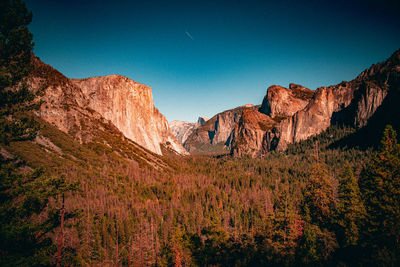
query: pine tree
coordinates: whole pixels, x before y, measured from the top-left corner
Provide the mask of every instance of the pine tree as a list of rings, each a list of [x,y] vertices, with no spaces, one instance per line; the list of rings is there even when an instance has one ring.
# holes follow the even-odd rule
[[[53,257],[57,247],[53,243],[52,236],[60,224],[61,217],[67,219],[72,215],[66,212],[64,217],[59,215],[65,211],[56,208],[49,203],[60,204],[56,201],[62,193],[75,189],[75,185],[66,184],[64,177],[47,177],[42,170],[38,169],[27,172],[20,171],[21,167],[26,167],[19,158],[5,158],[0,154],[0,266],[49,266],[54,264]],[[5,145],[15,141],[31,139],[37,134],[38,126],[30,110],[39,106],[33,103],[35,95],[29,91],[25,81],[31,69],[32,50],[33,46],[32,36],[27,27],[32,18],[32,14],[27,9],[22,1],[16,0],[1,0],[0,5],[0,142]],[[65,260],[60,247],[60,261]],[[73,264],[72,258],[68,258],[69,264]]]
[[[360,181],[360,186],[365,204],[367,214],[366,219],[366,225],[363,232],[364,236],[364,244],[372,249],[372,258],[380,264],[399,264],[400,246],[400,146],[397,142],[396,133],[389,124],[385,129],[381,143],[382,145],[381,150],[368,166],[363,172]]]
[[[353,246],[357,245],[362,220],[365,215],[365,209],[361,197],[360,190],[358,184],[358,180],[355,176],[351,167],[347,166],[344,174],[340,181],[338,193],[339,197],[338,212],[338,218],[337,222],[339,226],[340,238],[341,247]]]
[[[19,0],[2,0],[0,3],[0,92],[3,93],[5,88],[14,86],[25,77],[26,77],[31,69],[31,55],[33,47],[32,39],[32,35],[29,31],[28,26],[32,19],[32,13],[28,11],[24,3]]]
[[[32,52],[33,46],[32,39],[32,35],[29,31],[28,26],[32,19],[32,13],[27,10],[24,3],[18,0],[5,0],[0,2],[0,142],[6,144],[14,140],[32,139],[36,135],[37,127],[32,116],[26,112],[39,107],[40,103],[36,104],[33,102],[35,95],[29,91],[26,83],[26,79],[32,68]]]
[[[311,219],[314,223],[324,225],[327,223],[329,223],[332,218],[334,207],[334,195],[333,186],[331,181],[328,176],[328,171],[326,165],[321,163],[317,163],[312,166],[312,169],[304,196],[304,204],[307,205],[310,213]]]
[[[324,263],[328,261],[335,250],[338,246],[335,233],[330,230],[332,223],[335,205],[334,198],[334,189],[331,181],[328,175],[328,169],[326,164],[320,163],[313,164],[311,172],[304,195],[303,207],[304,229],[304,233],[301,240],[298,253],[299,261],[307,265],[324,265]]]
[[[56,247],[53,243],[49,234],[53,232],[60,224],[60,210],[48,205],[51,198],[56,198],[66,192],[74,189],[77,185],[67,184],[64,177],[58,177],[50,178],[45,176],[42,170],[38,169],[31,172],[22,174],[17,171],[18,167],[17,163],[10,162],[0,157],[0,254],[0,266],[50,266],[53,262],[53,256],[56,251]],[[72,215],[67,213],[64,217],[68,218]]]

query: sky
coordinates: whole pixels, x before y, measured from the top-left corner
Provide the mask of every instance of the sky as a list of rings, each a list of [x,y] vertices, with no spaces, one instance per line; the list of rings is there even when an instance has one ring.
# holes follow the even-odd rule
[[[241,1],[205,0],[167,1],[143,0],[139,1],[49,0],[27,0],[26,5],[33,13],[33,20],[30,27],[35,43],[35,54],[70,78],[82,78],[118,74],[152,87],[155,106],[170,120],[196,121],[199,116],[211,117],[219,112],[249,103],[260,104],[269,86],[276,84],[287,87],[291,82],[300,84],[314,90],[321,86],[328,86],[352,79],[371,65],[385,60],[400,47],[400,5],[397,0],[363,1],[325,1],[321,0],[295,1],[280,0],[270,1],[245,0]]]

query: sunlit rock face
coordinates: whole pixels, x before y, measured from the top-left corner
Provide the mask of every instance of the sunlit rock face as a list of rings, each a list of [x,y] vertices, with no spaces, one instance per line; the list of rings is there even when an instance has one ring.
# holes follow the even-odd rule
[[[266,148],[264,146],[264,140],[266,131],[272,128],[276,123],[271,117],[254,109],[244,109],[241,117],[239,121],[235,126],[234,132],[233,130],[232,135],[232,139],[231,152],[233,156],[239,157],[247,155],[254,157],[261,156]]]
[[[381,105],[390,91],[395,91],[400,89],[399,85],[400,67],[400,51],[397,51],[385,62],[371,66],[370,68],[364,71],[356,78],[349,82],[343,82],[337,85],[318,88],[309,104],[302,110],[298,112],[291,117],[283,121],[276,127],[276,131],[280,133],[280,139],[277,148],[280,150],[285,150],[288,144],[301,141],[313,135],[318,134],[325,130],[332,124],[343,123],[358,128],[364,127],[375,112]]]
[[[303,109],[308,104],[314,93],[314,91],[299,85],[291,83],[288,89],[281,86],[274,85],[269,87],[263,101],[261,107],[259,111],[273,118],[278,117],[286,117],[291,116],[298,111]]]
[[[191,133],[198,127],[204,124],[209,119],[206,117],[199,117],[197,122],[196,123],[192,123],[185,121],[174,120],[169,123],[169,126],[172,132],[181,144],[185,143],[185,142]]]
[[[246,104],[248,105],[241,106],[234,109],[228,110],[217,114],[210,119],[206,121],[203,125],[197,127],[189,136],[185,142],[184,146],[189,152],[193,152],[195,153],[201,149],[205,152],[223,152],[224,150],[229,151],[231,144],[232,138],[231,136],[234,129],[241,116],[244,109],[248,108],[253,109],[258,108],[251,104]]]
[[[154,107],[151,87],[136,82],[126,77],[118,75],[110,75],[103,77],[95,77],[84,79],[72,79],[73,83],[80,88],[89,101],[89,107],[99,113],[106,119],[110,121],[128,138],[155,153],[162,154],[160,144],[163,144],[182,154],[186,154],[186,151],[176,139],[174,135],[170,132],[168,122],[164,116]]]
[[[163,115],[154,107],[151,88],[119,75],[114,75],[84,79],[69,79],[53,68],[34,57],[33,62],[34,67],[30,78],[32,90],[45,90],[40,94],[40,98],[44,103],[38,111],[38,115],[64,132],[69,134],[82,142],[88,142],[97,138],[93,133],[101,125],[110,124],[110,128],[115,128],[114,132],[119,130],[126,137],[154,153],[161,154],[161,144],[182,154],[188,154],[170,131],[167,121]]]
[[[246,115],[241,119],[236,128],[238,132],[233,135],[233,144],[231,150],[231,154],[238,156],[248,155],[259,156],[271,150],[285,150],[289,144],[301,141],[322,132],[334,124],[344,124],[359,128],[364,127],[384,101],[390,91],[400,90],[400,51],[396,51],[386,62],[377,64],[366,70],[353,80],[349,82],[343,82],[337,85],[319,88],[314,92],[300,85],[290,84],[289,88],[278,86],[271,86],[268,90],[267,94],[259,111],[274,120],[268,125],[272,126],[264,132],[261,145],[259,141],[262,137],[251,138],[250,135],[254,135],[254,118],[258,118],[260,122],[267,120],[260,116],[253,116],[252,123],[246,123]]]
[[[41,91],[38,97],[43,103],[37,113],[42,118],[46,121],[54,125],[62,131],[69,134],[77,139],[81,142],[87,142],[92,139],[91,128],[95,123],[95,121],[102,121],[102,117],[98,113],[94,113],[87,108],[89,103],[81,89],[74,84],[65,76],[50,66],[44,63],[37,57],[33,57],[33,69],[29,78],[30,84],[30,89],[34,91]]]
[[[272,131],[276,125],[283,120],[293,115],[298,111],[306,107],[315,92],[298,84],[290,84],[288,88],[280,86],[274,85],[268,88],[261,106],[258,110],[254,109],[244,110],[240,119],[237,123],[232,134],[231,155],[239,157],[249,155],[253,157],[259,157],[271,150],[277,145],[277,133]]]

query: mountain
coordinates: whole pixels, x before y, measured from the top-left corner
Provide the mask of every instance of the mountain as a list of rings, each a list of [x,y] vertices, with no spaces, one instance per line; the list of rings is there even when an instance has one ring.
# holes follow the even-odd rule
[[[273,128],[278,123],[285,118],[294,114],[306,106],[314,93],[313,91],[300,85],[294,84],[290,84],[288,89],[281,86],[274,85],[268,88],[267,93],[259,109],[244,109],[241,117],[236,125],[232,134],[231,154],[238,157],[248,155],[255,157],[260,156],[268,151],[268,147],[265,146],[265,133]]]
[[[80,88],[89,101],[89,107],[101,114],[105,119],[109,120],[128,138],[134,141],[153,152],[161,155],[161,149],[160,144],[168,145],[174,150],[184,155],[186,152],[170,131],[168,123],[166,119],[154,106],[152,92],[151,88],[120,75],[110,75],[103,77],[95,77],[84,79],[73,79],[71,80],[76,86]]]
[[[262,103],[261,107],[259,111],[271,117],[271,118],[280,117],[282,118],[294,115],[298,111],[303,109],[308,103],[311,99],[314,94],[314,91],[300,85],[291,83],[287,89],[281,86],[274,85],[269,87]]]
[[[251,104],[247,104],[230,110],[227,110],[217,114],[207,121],[202,125],[198,127],[189,135],[184,144],[184,147],[191,153],[197,154],[212,153],[227,153],[231,145],[231,136],[232,132],[240,118],[244,109],[256,109],[257,107]]]
[[[271,150],[285,150],[288,144],[299,142],[322,132],[332,125],[343,124],[360,129],[364,127],[382,104],[389,93],[393,93],[399,90],[400,62],[400,50],[394,53],[387,61],[372,66],[350,82],[343,82],[337,85],[318,88],[315,93],[301,86],[291,84],[289,89],[278,86],[269,87],[261,107],[258,112],[267,115],[269,119],[259,114],[251,116],[246,116],[240,119],[233,135],[231,154],[237,156],[250,155],[254,156],[261,155]],[[270,122],[263,135],[258,128],[257,138],[255,138],[255,124]],[[396,111],[392,116],[396,117]]]
[[[190,134],[198,127],[204,124],[208,119],[207,117],[199,117],[197,122],[196,123],[192,123],[185,121],[181,121],[175,120],[170,122],[169,125],[171,131],[175,136],[181,144],[184,144]]]
[[[82,143],[90,142],[98,138],[94,133],[99,130],[105,130],[97,123],[100,121],[106,124],[110,124],[127,138],[145,149],[157,154],[162,155],[161,145],[182,154],[187,154],[185,150],[170,131],[167,121],[163,115],[154,107],[151,88],[119,75],[114,75],[84,79],[69,79],[55,69],[35,58],[33,72],[31,76],[33,90],[42,90],[41,99],[44,103],[38,112],[39,117],[54,125],[62,131],[76,138]]]

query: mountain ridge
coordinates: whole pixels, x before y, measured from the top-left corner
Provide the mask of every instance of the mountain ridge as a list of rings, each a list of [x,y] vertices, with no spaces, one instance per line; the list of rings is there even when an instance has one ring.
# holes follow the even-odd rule
[[[81,79],[70,79],[49,65],[42,62],[35,56],[33,62],[33,70],[30,78],[33,91],[43,90],[41,99],[44,103],[38,112],[38,115],[61,130],[75,137],[81,142],[89,142],[93,137],[90,132],[97,126],[89,121],[96,119],[109,121],[128,138],[145,148],[157,154],[162,155],[161,146],[166,146],[180,154],[188,154],[170,131],[166,118],[154,107],[151,88],[121,75],[111,75]]]
[[[235,156],[240,156],[245,154],[256,155],[261,155],[267,153],[272,150],[284,151],[288,144],[295,143],[320,133],[332,125],[339,124],[343,124],[360,129],[367,125],[368,121],[384,101],[390,90],[394,91],[399,89],[400,57],[400,50],[396,50],[391,57],[382,63],[374,64],[369,68],[360,73],[356,78],[349,82],[342,82],[336,85],[318,88],[303,108],[298,110],[290,116],[283,117],[282,119],[264,133],[263,142],[255,144],[251,138],[240,139],[242,135],[236,134],[231,150],[231,154]],[[275,100],[267,95],[271,94],[268,88],[267,94],[264,100],[269,101],[266,105],[273,106],[282,99]],[[267,115],[272,115],[267,107],[259,110]],[[243,132],[252,130],[244,126],[245,122],[241,120]],[[279,90],[287,91],[282,87],[272,87],[274,91]],[[253,147],[252,152],[247,153],[248,147]]]

